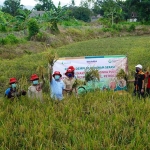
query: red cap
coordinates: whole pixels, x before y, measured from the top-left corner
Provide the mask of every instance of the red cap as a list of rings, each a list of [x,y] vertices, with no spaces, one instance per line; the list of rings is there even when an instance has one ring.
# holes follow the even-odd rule
[[[10,84],[17,82],[16,78],[10,78],[9,81]]]
[[[31,79],[31,81],[39,79],[39,77],[35,74],[31,75],[30,81]]]
[[[73,71],[76,69],[72,66],[69,66],[68,69],[71,69]]]
[[[53,77],[56,75],[60,75],[61,78],[62,76],[59,71],[55,71],[53,75]]]
[[[73,70],[72,69],[68,69],[65,74],[67,77],[67,73],[70,73],[74,74]]]

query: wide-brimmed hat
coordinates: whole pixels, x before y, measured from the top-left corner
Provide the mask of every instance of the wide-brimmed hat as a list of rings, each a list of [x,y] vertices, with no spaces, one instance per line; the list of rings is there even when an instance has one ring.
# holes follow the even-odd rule
[[[72,66],[69,66],[68,69],[71,69],[73,71],[76,69]]]
[[[33,74],[32,76],[31,74],[30,81],[37,80],[40,78],[36,75],[38,74]]]
[[[71,69],[67,69],[67,70],[65,74],[67,77],[67,73],[70,73],[74,74],[73,70]]]
[[[142,69],[143,68],[142,65],[139,64],[134,67]]]
[[[17,82],[17,79],[13,77],[14,78],[10,78],[9,80],[9,84],[11,84]]]
[[[56,75],[60,75],[61,78],[62,76],[59,71],[55,71],[53,75],[53,77]]]

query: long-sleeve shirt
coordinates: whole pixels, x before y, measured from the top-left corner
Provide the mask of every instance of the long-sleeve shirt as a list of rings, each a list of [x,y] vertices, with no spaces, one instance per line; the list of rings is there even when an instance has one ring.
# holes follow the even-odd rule
[[[32,84],[29,88],[28,86],[28,97],[33,99],[35,99],[33,98],[38,99],[42,102],[43,100],[42,87],[43,83],[41,81],[39,84],[35,86],[33,85]]]

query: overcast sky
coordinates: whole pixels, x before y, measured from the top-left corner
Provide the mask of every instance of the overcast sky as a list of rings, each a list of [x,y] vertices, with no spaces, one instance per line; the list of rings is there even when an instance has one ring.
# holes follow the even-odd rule
[[[37,2],[34,0],[21,0],[21,4],[23,4],[25,6],[35,6]],[[56,0],[52,0],[55,5],[57,6],[59,2],[60,1],[61,2],[61,6],[63,6],[71,3],[71,0]],[[75,4],[78,5],[80,4],[80,0],[75,0]],[[0,5],[4,5],[3,4],[5,0],[0,0]]]

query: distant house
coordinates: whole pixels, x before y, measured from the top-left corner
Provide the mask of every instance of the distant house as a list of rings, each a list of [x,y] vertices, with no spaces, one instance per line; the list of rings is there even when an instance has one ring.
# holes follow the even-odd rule
[[[91,16],[91,22],[93,22],[97,20],[102,17],[99,13],[97,16]]]
[[[138,17],[136,12],[131,12],[131,16],[130,17],[129,22],[136,22]]]
[[[32,11],[30,15],[28,16],[33,17],[38,17],[42,16],[45,12],[46,11]]]

